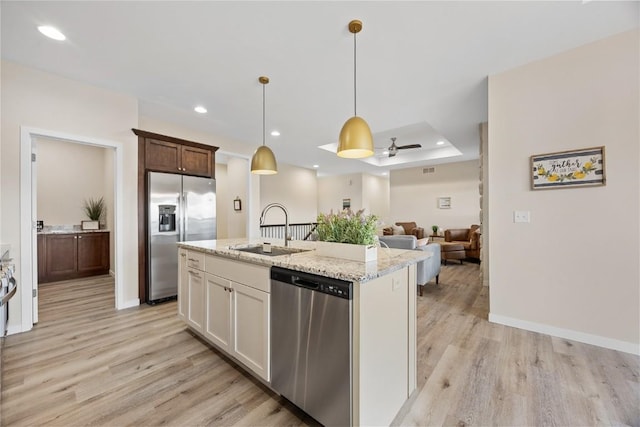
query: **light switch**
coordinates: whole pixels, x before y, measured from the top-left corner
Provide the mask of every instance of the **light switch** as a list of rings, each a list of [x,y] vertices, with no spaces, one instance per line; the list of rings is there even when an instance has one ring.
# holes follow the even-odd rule
[[[529,223],[530,221],[530,212],[528,211],[514,211],[514,214],[513,219],[514,223]]]

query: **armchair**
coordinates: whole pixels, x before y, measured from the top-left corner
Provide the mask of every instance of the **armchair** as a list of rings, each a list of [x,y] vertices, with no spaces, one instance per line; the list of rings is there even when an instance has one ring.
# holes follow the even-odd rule
[[[419,250],[428,251],[432,252],[432,256],[425,260],[417,263],[417,282],[419,295],[422,295],[423,286],[435,277],[436,284],[439,284],[439,274],[441,269],[440,258],[441,260],[440,251],[441,249],[439,243],[433,243],[420,246],[417,246],[418,240],[414,235],[395,235],[391,236],[379,236],[380,242],[386,244],[389,248]]]
[[[415,222],[396,222],[395,224],[404,228],[406,236],[407,235],[414,235],[417,239],[421,239],[425,237],[424,228],[420,227],[419,228]]]
[[[454,242],[463,245],[466,258],[480,259],[480,250],[481,246],[480,239],[479,225],[473,225],[469,228],[457,229],[449,229],[445,230],[444,235],[445,242]]]

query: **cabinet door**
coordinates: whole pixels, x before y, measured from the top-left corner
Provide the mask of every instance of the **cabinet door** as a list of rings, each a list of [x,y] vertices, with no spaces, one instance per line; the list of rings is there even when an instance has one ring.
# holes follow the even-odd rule
[[[204,276],[204,272],[193,269],[188,269],[187,276],[188,276],[187,285],[188,300],[187,313],[187,324],[197,331],[202,332],[203,330],[205,301]]]
[[[268,293],[233,282],[233,294],[232,327],[233,335],[232,339],[234,356],[266,381],[270,381],[270,337],[269,333],[270,297]]]
[[[64,280],[74,277],[77,273],[77,234],[51,234],[46,236],[46,258],[45,262],[46,276],[49,281]]]
[[[109,232],[96,232],[94,233],[82,233],[77,235],[77,244],[78,258],[77,267],[79,276],[85,276],[101,274],[107,274],[109,270]]]
[[[184,321],[186,321],[186,316],[188,305],[188,282],[187,259],[187,251],[183,249],[179,249],[178,271],[178,317]]]
[[[145,167],[152,170],[176,173],[181,172],[181,146],[177,144],[153,139],[146,139],[145,148]]]
[[[231,338],[231,309],[232,291],[231,282],[227,280],[211,274],[206,274],[206,316],[204,333],[205,337],[225,351],[230,352],[232,347],[230,342]]]
[[[193,175],[209,177],[212,177],[212,151],[189,146],[182,146],[182,152],[181,163],[182,171],[188,174]]]

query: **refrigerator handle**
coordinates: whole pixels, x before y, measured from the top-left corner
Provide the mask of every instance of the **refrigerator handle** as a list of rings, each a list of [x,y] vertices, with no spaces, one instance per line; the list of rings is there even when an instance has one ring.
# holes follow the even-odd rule
[[[182,213],[183,225],[182,236],[182,240],[185,241],[187,240],[188,220],[188,201],[187,197],[188,193],[183,191],[182,195],[183,215]]]

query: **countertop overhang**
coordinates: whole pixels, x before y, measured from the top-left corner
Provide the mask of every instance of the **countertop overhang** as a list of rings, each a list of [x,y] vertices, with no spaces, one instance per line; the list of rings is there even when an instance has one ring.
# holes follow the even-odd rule
[[[315,253],[316,242],[310,241],[290,241],[289,244],[291,248],[305,249],[309,251],[277,256],[270,256],[244,252],[234,249],[260,244],[267,242],[277,246],[284,246],[281,239],[220,239],[196,241],[179,242],[177,246],[189,250],[194,250],[238,261],[267,266],[276,266],[338,279],[362,283],[391,273],[405,267],[429,258],[433,255],[431,251],[378,248],[377,260],[366,263],[351,261],[339,258],[320,256]]]

